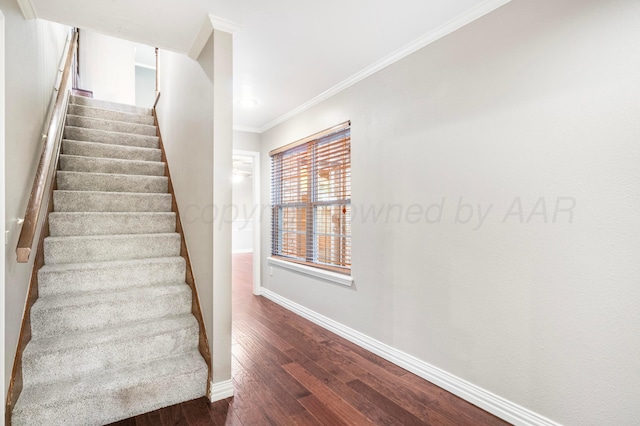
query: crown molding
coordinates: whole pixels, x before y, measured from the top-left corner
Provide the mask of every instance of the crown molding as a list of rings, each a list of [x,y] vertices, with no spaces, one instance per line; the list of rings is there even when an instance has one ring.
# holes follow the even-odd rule
[[[512,0],[486,0],[470,10],[449,21],[394,52],[320,94],[312,99],[270,122],[260,128],[260,134],[292,118],[357,83],[426,46],[438,40],[500,7],[510,2]]]
[[[240,25],[228,20],[216,16],[211,14],[208,14],[190,47],[188,51],[188,56],[193,59],[196,60],[199,56],[214,30],[226,32],[232,34],[241,28]]]
[[[17,2],[23,15],[25,19],[30,20],[37,19],[38,17],[34,6],[31,0],[17,0]]]
[[[212,14],[208,14],[209,18],[212,25],[213,29],[233,34],[234,33],[241,29],[241,25],[226,19],[216,16]]]

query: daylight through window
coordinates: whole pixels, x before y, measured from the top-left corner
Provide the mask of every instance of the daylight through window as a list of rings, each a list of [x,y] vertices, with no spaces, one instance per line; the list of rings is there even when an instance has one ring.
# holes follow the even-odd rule
[[[351,170],[350,123],[347,122],[271,152],[272,162],[272,255],[281,259],[346,273],[350,273],[351,263]]]

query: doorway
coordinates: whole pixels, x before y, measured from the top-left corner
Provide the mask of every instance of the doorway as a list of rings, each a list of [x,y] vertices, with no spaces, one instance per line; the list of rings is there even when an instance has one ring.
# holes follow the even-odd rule
[[[233,150],[232,201],[232,255],[234,259],[234,269],[251,267],[253,294],[260,295],[260,226],[261,214],[260,189],[259,152],[249,151]],[[241,271],[233,270],[232,274],[249,272]]]

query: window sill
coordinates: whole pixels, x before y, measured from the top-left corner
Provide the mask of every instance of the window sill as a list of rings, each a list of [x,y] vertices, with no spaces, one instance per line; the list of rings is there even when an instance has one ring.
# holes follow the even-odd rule
[[[342,274],[339,273],[290,262],[270,257],[268,260],[269,265],[278,267],[284,269],[286,269],[316,278],[349,287],[353,285],[354,280],[351,276]]]

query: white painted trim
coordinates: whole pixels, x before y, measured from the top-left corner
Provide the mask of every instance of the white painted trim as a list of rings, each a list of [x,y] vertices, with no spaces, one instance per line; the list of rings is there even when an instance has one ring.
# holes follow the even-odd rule
[[[29,20],[38,19],[37,14],[34,5],[31,0],[17,0],[17,2],[23,15],[25,19]]]
[[[232,379],[226,381],[215,383],[211,382],[210,387],[210,392],[209,399],[211,403],[218,401],[234,396],[234,389]]]
[[[301,105],[261,127],[258,133],[262,133],[282,123],[307,110],[342,91],[424,47],[440,39],[462,27],[474,21],[511,1],[512,0],[487,0],[470,10],[438,27],[432,31],[376,62],[341,82]]]
[[[234,249],[233,248],[232,253],[236,254],[247,253],[253,253],[253,249]]]
[[[212,25],[213,29],[233,34],[241,29],[241,25],[231,21],[224,18],[219,17],[209,13],[209,18]]]
[[[285,298],[263,287],[260,295],[330,331],[371,352],[401,367],[487,411],[503,419],[516,425],[547,426],[560,426],[560,424],[510,401],[415,357],[368,336]]]
[[[255,208],[253,218],[253,292],[256,296],[260,294],[261,284],[261,221],[262,217],[261,200],[261,194],[260,153],[256,151],[237,150],[233,150],[233,154],[252,157],[253,178],[252,197],[253,204]]]
[[[238,126],[234,125],[233,128],[233,130],[238,131],[254,133],[258,133],[258,135],[261,131],[261,129],[259,128],[250,127],[246,126]]]
[[[343,285],[349,287],[353,285],[354,280],[352,276],[326,270],[292,262],[289,262],[271,257],[269,257],[268,260],[269,265],[289,270],[316,278],[326,281]]]

